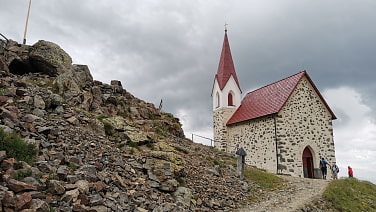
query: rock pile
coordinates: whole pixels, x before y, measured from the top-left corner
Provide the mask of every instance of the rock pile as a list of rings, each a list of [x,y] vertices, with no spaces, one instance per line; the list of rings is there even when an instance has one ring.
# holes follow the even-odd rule
[[[213,162],[221,158],[208,147],[193,143],[185,138],[178,119],[169,114],[160,111],[150,104],[136,98],[124,89],[120,81],[115,80],[108,84],[93,80],[88,67],[84,65],[73,65],[71,57],[57,45],[46,41],[40,41],[32,46],[20,45],[13,41],[0,40],[0,126],[6,133],[17,133],[28,143],[34,144],[38,151],[37,160],[34,165],[7,157],[7,152],[0,150],[0,211],[75,211],[79,212],[92,211],[152,211],[156,212],[169,211],[228,211],[237,207],[248,197],[248,186],[246,182],[239,181],[232,166],[223,164],[215,166]]]

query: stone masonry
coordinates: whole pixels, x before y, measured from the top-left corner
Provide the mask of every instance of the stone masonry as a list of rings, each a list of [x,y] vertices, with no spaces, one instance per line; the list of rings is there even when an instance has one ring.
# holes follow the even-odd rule
[[[303,77],[281,111],[277,114],[264,117],[228,126],[224,129],[220,129],[218,122],[214,125],[216,135],[227,133],[229,143],[225,151],[231,152],[235,152],[237,148],[243,147],[247,153],[246,163],[253,166],[264,169],[272,173],[276,173],[278,166],[278,172],[298,177],[303,177],[303,168],[302,157],[303,151],[307,146],[310,150],[313,157],[313,165],[315,169],[315,173],[318,173],[319,163],[320,158],[324,157],[327,161],[331,163],[335,162],[335,157],[332,122],[331,115],[306,77]],[[214,120],[215,120],[226,112],[214,112]]]

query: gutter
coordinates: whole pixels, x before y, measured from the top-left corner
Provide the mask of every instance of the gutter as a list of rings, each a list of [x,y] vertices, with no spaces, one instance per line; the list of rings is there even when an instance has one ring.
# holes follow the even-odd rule
[[[277,128],[276,119],[276,115],[272,116],[274,117],[275,131],[275,140],[276,156],[276,160],[277,164],[276,169],[276,173],[278,174],[279,161],[278,156],[278,150],[277,135]]]

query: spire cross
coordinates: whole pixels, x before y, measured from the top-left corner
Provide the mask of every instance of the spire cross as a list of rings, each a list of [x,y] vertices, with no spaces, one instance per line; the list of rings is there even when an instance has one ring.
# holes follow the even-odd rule
[[[224,25],[225,29],[225,32],[227,32],[227,25],[229,24],[225,23]]]

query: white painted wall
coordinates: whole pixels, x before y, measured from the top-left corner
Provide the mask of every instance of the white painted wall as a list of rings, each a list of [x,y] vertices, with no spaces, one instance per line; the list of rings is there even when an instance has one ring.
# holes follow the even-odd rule
[[[219,85],[217,79],[215,79],[215,80],[212,93],[213,103],[213,111],[219,108],[224,108],[222,107],[231,108],[236,108],[240,106],[241,102],[241,91],[233,77],[234,76],[231,76],[227,83],[223,89],[224,90],[220,90]],[[232,92],[233,96],[233,102],[234,106],[228,106],[228,96],[229,92]],[[217,92],[219,95],[219,106],[218,108],[218,103]]]

